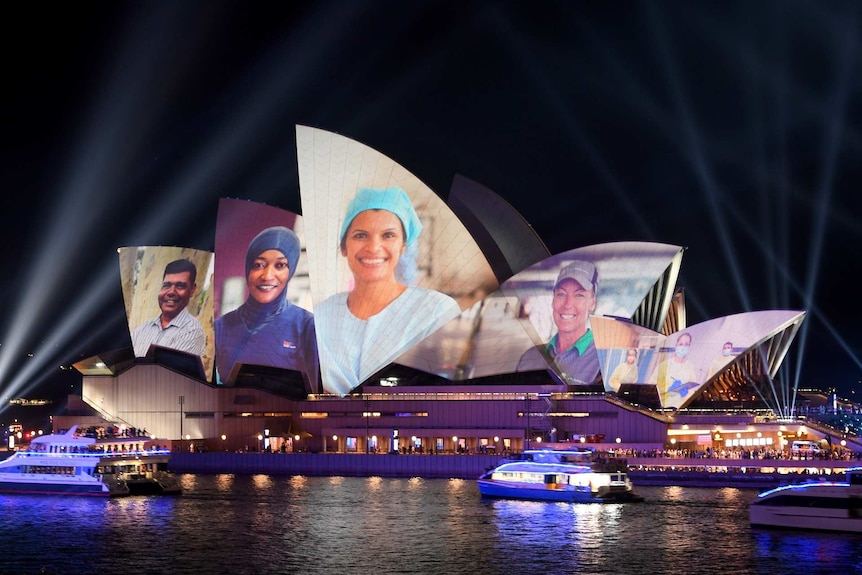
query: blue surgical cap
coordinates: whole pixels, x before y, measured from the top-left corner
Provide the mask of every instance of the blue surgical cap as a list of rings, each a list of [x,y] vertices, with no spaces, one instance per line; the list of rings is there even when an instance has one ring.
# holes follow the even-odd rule
[[[287,258],[289,267],[289,281],[295,273],[300,253],[300,242],[298,237],[290,228],[280,226],[263,229],[250,243],[247,250],[245,265],[245,274],[247,279],[249,273],[256,258],[265,251],[272,249],[278,250]]]
[[[405,235],[405,244],[410,247],[422,232],[422,225],[414,209],[410,199],[404,190],[399,187],[396,186],[384,189],[360,188],[349,204],[343,221],[340,236],[340,242],[343,242],[350,225],[355,217],[360,213],[367,210],[386,210],[396,215],[400,220],[403,226]]]

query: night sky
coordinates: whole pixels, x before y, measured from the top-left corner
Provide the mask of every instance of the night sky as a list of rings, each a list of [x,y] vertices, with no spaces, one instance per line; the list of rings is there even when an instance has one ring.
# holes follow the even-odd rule
[[[781,371],[782,379],[806,388],[835,386],[847,397],[862,379],[860,313],[855,290],[862,268],[859,188],[862,150],[862,23],[857,2],[444,2],[210,2],[19,2],[2,8],[2,157],[0,379],[2,397],[64,396],[80,375],[60,369],[84,357],[129,345],[115,249],[125,245],[175,245],[212,250],[218,198],[243,198],[300,212],[294,127],[298,123],[340,133],[390,156],[445,198],[456,173],[477,181],[502,196],[531,223],[553,253],[598,243],[628,240],[654,241],[687,247],[678,284],[685,288],[689,324],[739,312],[775,308],[809,311]]]

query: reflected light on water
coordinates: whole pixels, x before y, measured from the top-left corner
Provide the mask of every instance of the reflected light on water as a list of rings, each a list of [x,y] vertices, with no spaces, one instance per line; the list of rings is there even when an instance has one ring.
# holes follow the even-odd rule
[[[216,488],[220,491],[226,492],[233,489],[234,481],[234,474],[219,474],[215,476],[215,482]]]
[[[272,476],[261,474],[255,474],[252,478],[253,483],[256,489],[261,490],[266,490],[272,487],[273,483],[273,479]]]
[[[481,499],[475,480],[343,478],[231,475],[179,476],[185,491],[181,497],[132,497],[107,500],[102,498],[0,496],[0,549],[13,551],[0,558],[1,573],[38,573],[43,567],[51,574],[113,573],[122,557],[122,571],[185,574],[220,572],[238,575],[274,573],[372,573],[376,575],[458,573],[489,575],[529,573],[649,573],[656,575],[731,573],[738,575],[785,575],[789,573],[851,573],[862,564],[862,549],[854,535],[795,533],[751,530],[746,505],[757,494],[750,490],[647,487],[638,489],[646,501],[632,504],[568,504]]]
[[[366,481],[367,487],[370,492],[377,492],[382,488],[383,482],[382,478],[378,476],[367,477]]]
[[[724,501],[728,503],[732,503],[737,502],[741,500],[743,496],[743,492],[739,489],[735,488],[723,488],[718,490],[718,496]]]
[[[459,493],[464,489],[465,485],[465,480],[456,478],[452,478],[448,480],[447,492],[448,491],[451,493]]]
[[[308,480],[306,476],[297,475],[290,477],[289,482],[290,488],[293,490],[299,490],[307,488]]]
[[[189,492],[194,491],[199,482],[199,475],[189,474],[182,474],[178,476],[178,480],[184,492]]]
[[[684,489],[679,486],[672,486],[666,488],[666,492],[668,499],[675,500],[682,500],[684,496]]]

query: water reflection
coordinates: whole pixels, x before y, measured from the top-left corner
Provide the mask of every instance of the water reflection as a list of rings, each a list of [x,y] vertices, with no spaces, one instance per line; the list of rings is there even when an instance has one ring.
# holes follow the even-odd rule
[[[219,474],[215,476],[215,485],[218,490],[224,492],[228,492],[233,489],[234,479],[234,474]]]
[[[298,491],[304,489],[308,484],[308,478],[304,476],[293,476],[289,478],[289,484],[292,490]]]
[[[0,549],[16,551],[0,556],[0,573],[78,573],[115,572],[122,557],[122,570],[152,573],[195,573],[228,572],[233,574],[304,573],[469,573],[473,574],[600,573],[709,574],[722,571],[736,574],[833,573],[862,572],[862,554],[857,537],[750,530],[746,507],[756,493],[737,489],[639,488],[647,501],[635,504],[577,504],[481,500],[475,481],[418,479],[281,477],[225,475],[179,476],[185,492],[182,497],[132,497],[109,500],[71,497],[0,496]]]
[[[382,478],[378,476],[374,476],[366,479],[367,489],[372,493],[378,492],[382,487],[384,482]]]
[[[273,486],[273,477],[269,475],[260,474],[252,475],[252,480],[254,484],[255,489],[259,491],[265,491]]]
[[[808,573],[862,573],[862,559],[859,555],[859,536],[852,534],[830,533],[813,533],[754,529],[752,534],[755,544],[756,558],[757,564],[770,565],[778,564],[802,566],[809,565]]]

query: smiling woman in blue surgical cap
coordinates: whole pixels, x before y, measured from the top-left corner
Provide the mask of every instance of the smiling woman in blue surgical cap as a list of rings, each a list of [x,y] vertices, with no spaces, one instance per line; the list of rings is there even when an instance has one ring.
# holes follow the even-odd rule
[[[399,355],[460,314],[461,310],[453,298],[439,292],[409,285],[413,269],[412,256],[415,252],[422,225],[407,194],[399,186],[383,189],[361,188],[348,206],[341,228],[339,248],[353,276],[354,288],[350,291],[336,294],[314,308],[324,391],[332,393],[346,394]]]

